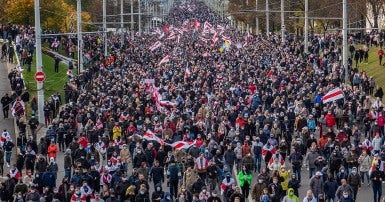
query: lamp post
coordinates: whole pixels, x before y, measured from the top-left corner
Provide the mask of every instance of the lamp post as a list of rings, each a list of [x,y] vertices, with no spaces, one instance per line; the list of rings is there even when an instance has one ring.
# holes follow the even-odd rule
[[[42,54],[41,39],[41,35],[40,14],[40,5],[39,0],[34,0],[35,18],[35,23],[36,47],[36,71],[38,72],[43,70],[42,67]],[[37,82],[37,89],[38,109],[38,119],[40,123],[44,123],[44,97],[43,82]]]

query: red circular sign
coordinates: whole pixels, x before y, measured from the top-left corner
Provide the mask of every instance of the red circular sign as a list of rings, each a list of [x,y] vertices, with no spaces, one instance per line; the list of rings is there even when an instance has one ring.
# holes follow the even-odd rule
[[[43,82],[45,80],[45,76],[44,72],[40,71],[39,71],[35,73],[35,80],[38,82]]]

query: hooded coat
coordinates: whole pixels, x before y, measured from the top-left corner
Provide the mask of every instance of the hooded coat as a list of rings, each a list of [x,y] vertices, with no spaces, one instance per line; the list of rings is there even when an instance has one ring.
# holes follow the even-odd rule
[[[294,189],[290,188],[287,191],[287,195],[283,198],[282,202],[299,202],[299,198],[294,194]],[[292,192],[292,194],[289,193]]]

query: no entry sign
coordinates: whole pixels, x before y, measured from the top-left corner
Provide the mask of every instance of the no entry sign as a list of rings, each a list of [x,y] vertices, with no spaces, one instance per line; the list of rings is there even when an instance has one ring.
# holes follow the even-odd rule
[[[35,73],[35,80],[38,82],[43,82],[45,80],[45,76],[44,72],[40,71],[39,71]]]

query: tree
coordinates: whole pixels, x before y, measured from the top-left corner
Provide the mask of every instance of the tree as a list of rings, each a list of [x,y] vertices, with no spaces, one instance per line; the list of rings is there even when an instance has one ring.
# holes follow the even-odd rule
[[[40,9],[41,25],[43,29],[53,30],[58,31],[69,31],[69,26],[72,22],[76,27],[76,9],[71,5],[70,5],[63,0],[40,0]],[[7,5],[3,5],[5,15],[8,23],[20,24],[25,25],[34,25],[34,15],[30,15],[34,12],[34,0],[8,0],[6,4]],[[83,11],[82,16],[82,21],[89,22],[91,18],[89,14]],[[75,19],[74,24],[73,19]]]

